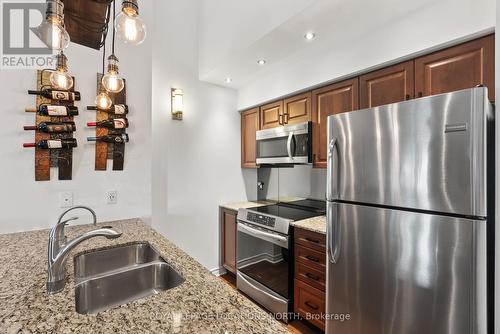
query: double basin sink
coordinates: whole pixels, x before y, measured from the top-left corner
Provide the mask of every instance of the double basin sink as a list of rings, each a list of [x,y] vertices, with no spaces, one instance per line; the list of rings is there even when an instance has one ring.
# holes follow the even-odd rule
[[[160,292],[171,289],[181,284],[185,280],[176,270],[163,260],[157,251],[148,243],[136,243],[118,247],[86,253],[75,257],[75,297],[76,311],[81,314],[90,314],[104,311],[135,300],[147,297]]]

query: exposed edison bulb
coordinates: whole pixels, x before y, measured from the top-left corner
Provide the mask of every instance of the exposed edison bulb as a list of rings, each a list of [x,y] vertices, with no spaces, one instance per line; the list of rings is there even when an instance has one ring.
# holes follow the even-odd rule
[[[117,72],[111,71],[110,71],[105,75],[103,76],[102,80],[102,84],[108,92],[115,93],[117,93],[123,90],[124,86],[124,82]]]
[[[146,36],[146,27],[141,18],[137,14],[127,13],[126,11],[122,11],[116,18],[115,28],[119,38],[125,43],[136,45],[140,44],[145,40]]]
[[[58,88],[64,90],[69,90],[73,85],[73,79],[71,75],[67,72],[68,71],[63,69],[59,69],[51,73],[50,78],[51,85],[56,88]]]
[[[106,92],[102,92],[98,94],[95,100],[95,103],[98,108],[99,109],[103,110],[107,110],[111,108],[112,104],[112,101],[109,96]]]
[[[60,20],[54,19],[49,18],[43,21],[40,26],[35,29],[35,34],[39,37],[41,41],[54,51],[60,51],[67,48],[69,44],[70,40],[69,34],[59,21]]]

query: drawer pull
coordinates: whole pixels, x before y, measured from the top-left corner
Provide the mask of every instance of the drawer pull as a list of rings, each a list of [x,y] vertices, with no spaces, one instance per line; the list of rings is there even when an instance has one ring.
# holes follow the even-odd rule
[[[320,308],[314,304],[309,302],[310,301],[306,301],[304,304],[310,308],[314,310],[318,310]]]
[[[305,237],[304,240],[310,242],[319,244],[318,243],[321,241],[314,239],[312,239],[308,237]]]
[[[306,273],[305,276],[313,280],[318,281],[320,278],[317,276],[310,273]]]
[[[309,260],[317,263],[321,261],[320,260],[309,255],[305,256],[305,258]]]

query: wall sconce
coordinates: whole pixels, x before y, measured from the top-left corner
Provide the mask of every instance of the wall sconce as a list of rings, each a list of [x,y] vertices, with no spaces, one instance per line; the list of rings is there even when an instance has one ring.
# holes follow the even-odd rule
[[[184,107],[183,102],[183,92],[181,89],[173,88],[171,89],[172,101],[171,109],[172,115],[172,119],[177,120],[182,120],[183,118],[183,111]]]

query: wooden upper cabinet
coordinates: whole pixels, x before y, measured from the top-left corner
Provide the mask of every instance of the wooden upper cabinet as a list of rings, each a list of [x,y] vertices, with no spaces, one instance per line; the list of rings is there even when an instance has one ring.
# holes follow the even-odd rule
[[[312,91],[312,109],[313,131],[313,157],[314,167],[326,168],[327,162],[327,117],[336,114],[359,109],[359,104],[358,87],[359,89],[358,77]]]
[[[481,84],[488,87],[490,100],[494,101],[495,92],[494,81],[494,76],[495,68],[494,35],[488,35],[488,36],[418,58],[415,61],[415,90],[418,97],[439,94],[463,89],[472,88]]]
[[[256,168],[256,133],[259,129],[259,108],[255,108],[241,113],[241,164],[242,168]]]
[[[414,98],[414,61],[410,61],[391,66],[359,77],[360,93],[360,109],[369,108],[392,103],[400,102]]]
[[[260,107],[260,128],[265,129],[277,127],[283,125],[283,101],[278,101]]]
[[[295,124],[304,122],[311,121],[311,99],[312,97],[311,92],[301,94],[285,99],[283,105],[284,109],[283,113],[284,117],[283,123],[287,125]]]

